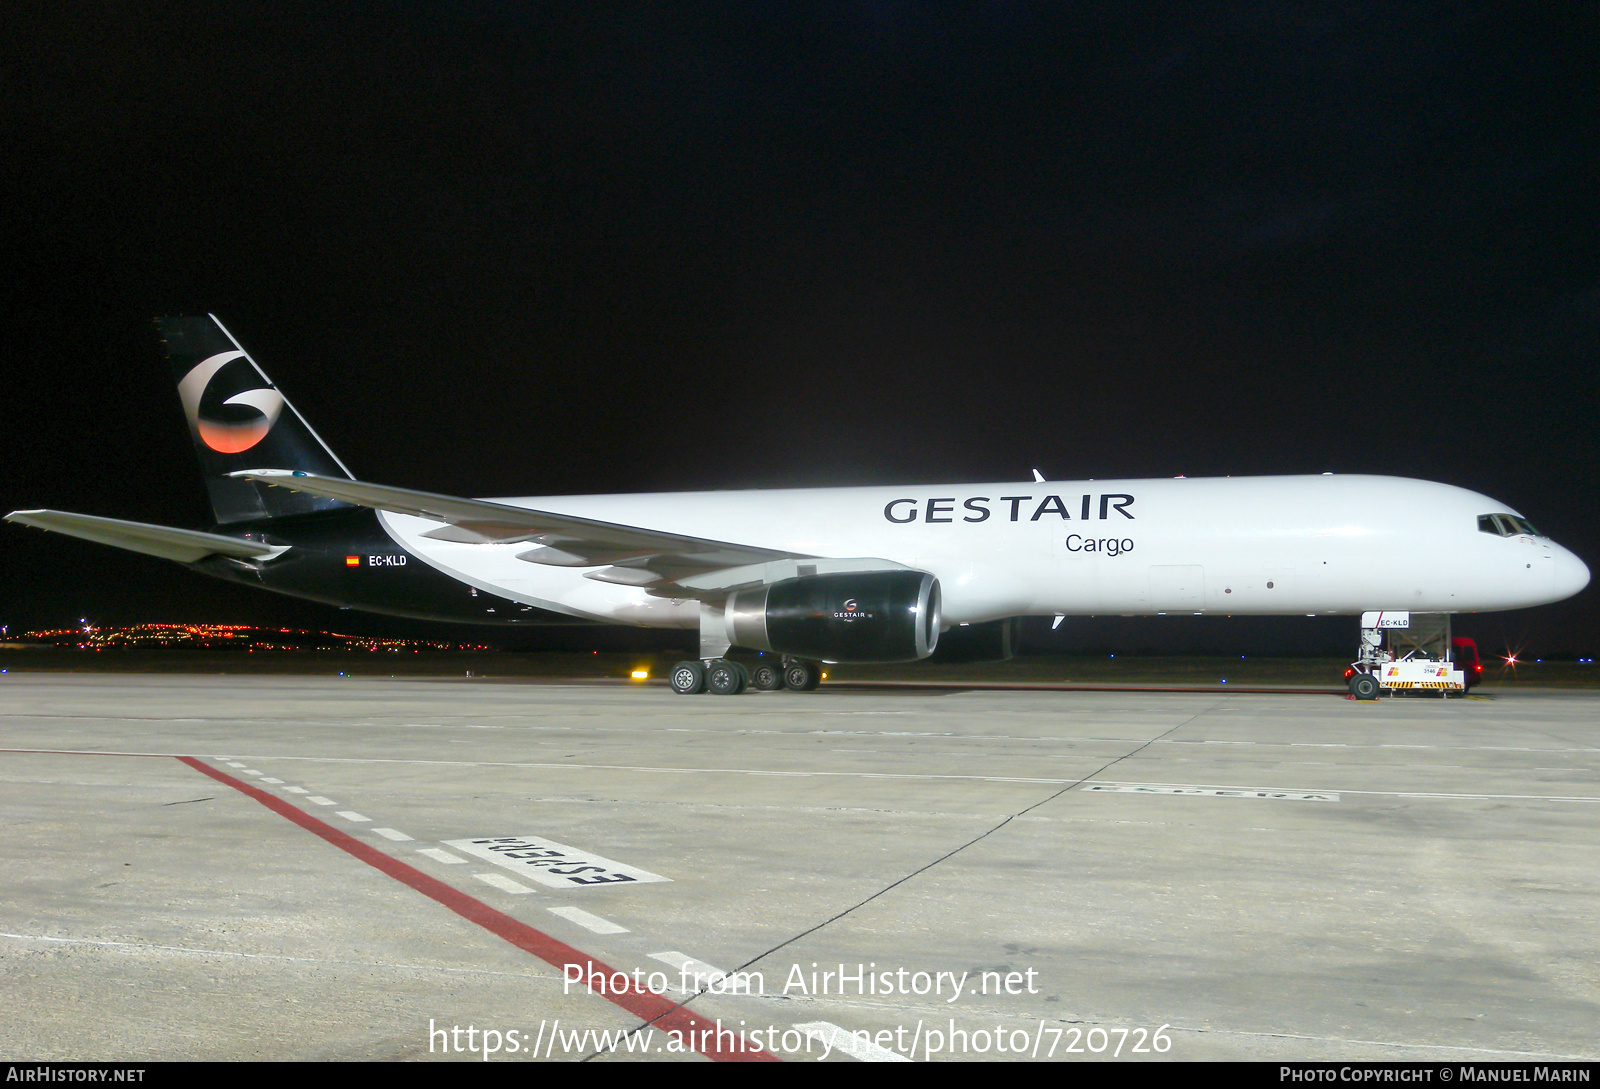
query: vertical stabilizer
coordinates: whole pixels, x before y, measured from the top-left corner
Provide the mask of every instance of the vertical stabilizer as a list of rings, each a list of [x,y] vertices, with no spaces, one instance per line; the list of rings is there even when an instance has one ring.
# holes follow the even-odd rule
[[[157,323],[176,377],[179,393],[219,525],[345,508],[348,504],[228,477],[229,473],[242,469],[277,468],[354,479],[351,474],[214,316],[163,317]]]

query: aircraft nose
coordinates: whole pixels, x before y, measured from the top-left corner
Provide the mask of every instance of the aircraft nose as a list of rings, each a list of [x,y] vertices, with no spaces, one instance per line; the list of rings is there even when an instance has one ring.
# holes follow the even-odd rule
[[[1557,596],[1552,600],[1560,600],[1575,595],[1586,587],[1590,582],[1591,574],[1587,565],[1574,554],[1562,547],[1555,545],[1553,558],[1552,589]]]

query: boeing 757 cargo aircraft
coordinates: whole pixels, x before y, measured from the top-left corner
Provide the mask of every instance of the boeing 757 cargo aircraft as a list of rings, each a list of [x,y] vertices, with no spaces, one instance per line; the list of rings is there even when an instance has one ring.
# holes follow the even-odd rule
[[[1504,504],[1461,488],[1409,479],[1342,475],[981,484],[493,499],[458,498],[357,481],[220,323],[209,315],[159,321],[218,523],[196,531],[49,510],[15,511],[8,520],[177,561],[209,574],[308,599],[404,616],[484,623],[596,622],[699,631],[700,658],[674,667],[672,685],[680,692],[738,693],[748,681],[745,669],[723,657],[732,646],[772,652],[783,665],[756,671],[757,687],[815,688],[819,662],[908,662],[933,655],[943,633],[962,625],[1003,639],[1020,616],[1101,614],[1356,614],[1370,610],[1448,613],[1519,608],[1562,600],[1589,583],[1586,565]]]

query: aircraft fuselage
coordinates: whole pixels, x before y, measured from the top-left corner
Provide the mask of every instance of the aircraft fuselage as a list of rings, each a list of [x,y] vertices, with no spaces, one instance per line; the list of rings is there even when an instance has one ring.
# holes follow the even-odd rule
[[[1508,509],[1492,499],[1453,486],[1393,477],[1324,476],[1169,479],[513,498],[496,503],[740,542],[803,556],[877,558],[936,575],[942,588],[945,625],[981,622],[1015,615],[1200,613],[1236,615],[1341,614],[1377,608],[1426,612],[1461,612],[1518,608],[1563,599],[1587,584],[1587,567],[1548,537],[1484,533],[1478,519]],[[392,546],[362,557],[359,577],[376,586],[398,581],[402,567],[421,562],[482,593],[574,619],[692,628],[699,622],[692,602],[586,578],[584,570],[519,560],[526,544],[466,544],[430,539],[439,522],[401,514],[378,514]]]

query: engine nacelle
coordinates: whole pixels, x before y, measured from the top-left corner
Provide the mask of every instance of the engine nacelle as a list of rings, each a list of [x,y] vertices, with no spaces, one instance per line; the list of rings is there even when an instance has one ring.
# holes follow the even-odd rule
[[[929,573],[906,570],[818,574],[782,580],[757,589],[731,593],[724,608],[728,639],[737,646],[823,661],[864,663],[913,661],[930,656],[938,643],[940,626],[940,593],[937,579]]]

